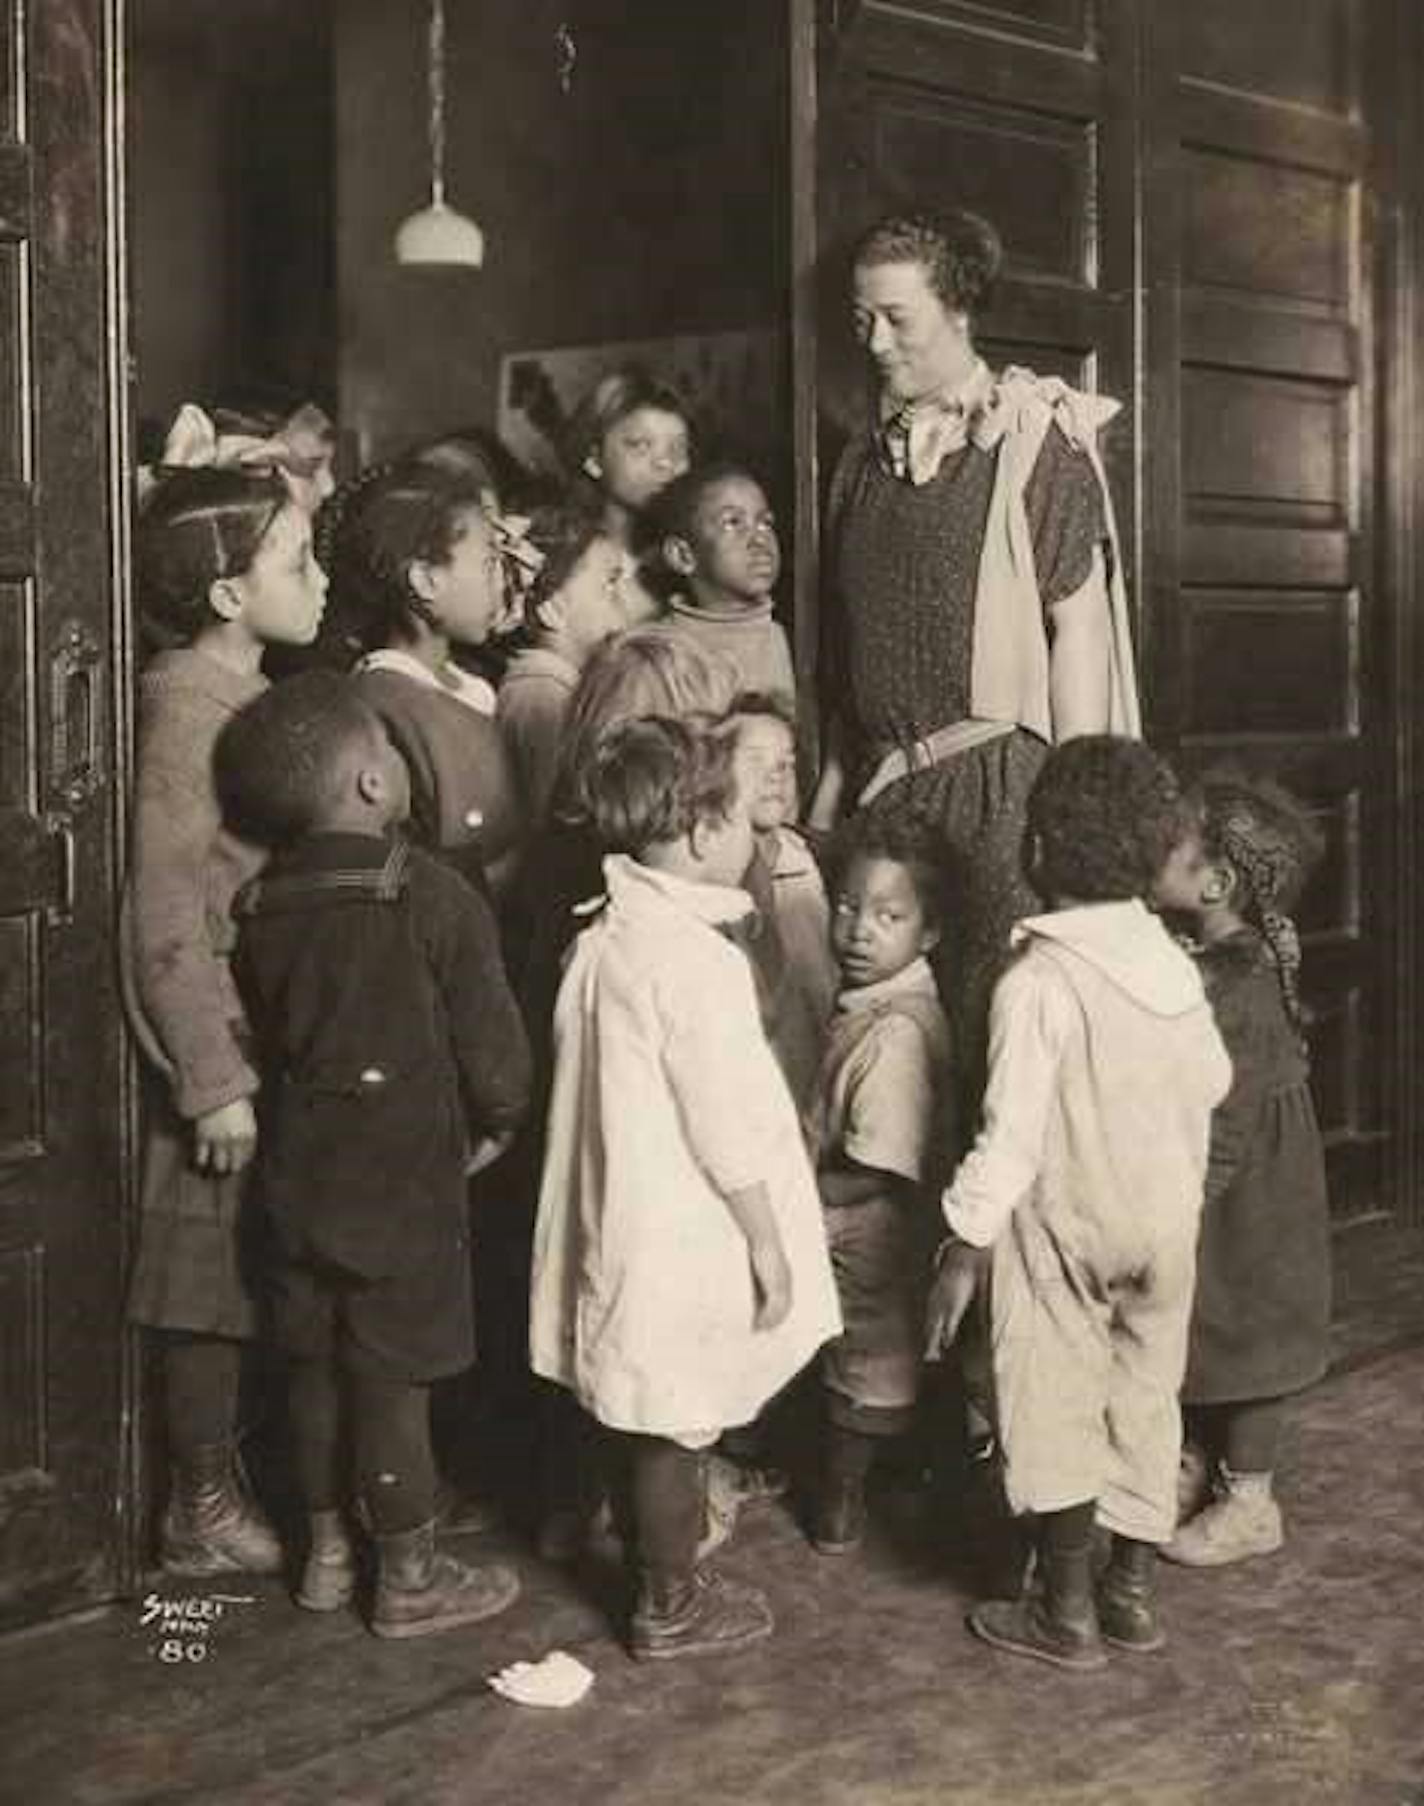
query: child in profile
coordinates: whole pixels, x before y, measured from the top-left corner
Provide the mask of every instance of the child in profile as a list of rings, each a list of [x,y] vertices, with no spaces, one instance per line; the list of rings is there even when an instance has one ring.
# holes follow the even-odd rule
[[[627,1460],[636,1588],[629,1646],[637,1658],[667,1659],[739,1647],[772,1631],[766,1596],[697,1565],[702,1520],[701,1455],[727,1428],[749,1422],[841,1325],[813,1180],[789,1091],[762,1033],[750,964],[723,931],[745,918],[751,901],[739,885],[752,853],[752,827],[737,782],[732,735],[673,720],[639,719],[610,730],[595,747],[581,783],[593,824],[606,848],[607,908],[578,939],[560,991],[555,1020],[555,1073],[534,1253],[531,1348],[534,1371],[573,1393]]]
[[[1290,1397],[1321,1377],[1327,1362],[1330,1291],[1329,1216],[1323,1150],[1311,1096],[1298,986],[1299,942],[1289,914],[1320,851],[1319,834],[1300,802],[1271,782],[1235,774],[1207,774],[1194,796],[1194,820],[1159,877],[1154,896],[1159,908],[1185,921],[1197,945],[1197,962],[1233,1067],[1232,1090],[1214,1114],[1187,1369],[1182,1392],[1188,1435],[1185,1518],[1162,1554],[1180,1565],[1215,1568],[1276,1551],[1285,1537],[1272,1478]]]

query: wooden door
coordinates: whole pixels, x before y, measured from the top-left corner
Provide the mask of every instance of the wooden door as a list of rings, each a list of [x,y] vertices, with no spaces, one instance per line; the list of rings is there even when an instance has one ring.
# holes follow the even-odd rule
[[[1388,650],[1397,639],[1375,576],[1402,530],[1375,459],[1377,391],[1397,379],[1411,348],[1385,331],[1387,298],[1376,283],[1376,228],[1389,175],[1377,125],[1398,110],[1420,109],[1407,72],[1381,48],[1399,20],[1390,0],[1030,0],[793,0],[797,108],[794,323],[799,477],[798,652],[808,671],[816,659],[817,472],[866,401],[859,361],[847,334],[843,245],[875,216],[898,203],[967,204],[992,218],[1007,242],[1007,279],[979,335],[990,362],[1023,362],[1124,401],[1105,446],[1129,571],[1149,738],[1190,766],[1228,757],[1276,772],[1317,808],[1331,850],[1302,908],[1317,1092],[1328,1141],[1334,1209],[1347,1219],[1402,1203],[1400,1135],[1415,1079],[1402,1068],[1400,1027],[1411,1005],[1397,979],[1418,969],[1396,832],[1410,706]]]
[[[0,1626],[112,1595],[118,1575],[124,1339],[120,1322],[124,1150],[120,1036],[112,947],[115,823],[114,751],[119,741],[112,548],[113,290],[109,255],[112,49],[103,0],[4,0],[0,8]]]
[[[1390,1201],[1393,1155],[1389,1100],[1396,1068],[1393,977],[1403,928],[1393,909],[1398,871],[1386,621],[1376,576],[1382,535],[1392,530],[1376,468],[1376,336],[1382,317],[1374,251],[1382,173],[1373,140],[1382,99],[1366,81],[1371,36],[1393,9],[1369,0],[1293,0],[1286,23],[1275,0],[1157,0],[1143,10],[1145,345],[1152,426],[1146,523],[1151,583],[1147,653],[1154,736],[1190,766],[1224,759],[1275,773],[1315,807],[1329,852],[1300,909],[1316,1096],[1329,1151],[1332,1207],[1340,1220],[1370,1213]]]

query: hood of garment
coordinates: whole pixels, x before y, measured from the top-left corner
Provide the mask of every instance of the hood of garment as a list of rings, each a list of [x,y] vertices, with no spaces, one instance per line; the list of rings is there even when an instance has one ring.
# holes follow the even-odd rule
[[[1090,965],[1142,1007],[1165,1018],[1180,1016],[1202,1006],[1205,995],[1200,975],[1190,956],[1175,942],[1157,917],[1138,899],[1069,908],[1023,920],[1013,932],[1016,946],[1045,942]]]

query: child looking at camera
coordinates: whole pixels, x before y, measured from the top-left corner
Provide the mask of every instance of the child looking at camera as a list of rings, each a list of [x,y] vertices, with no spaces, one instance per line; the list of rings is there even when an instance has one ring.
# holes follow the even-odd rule
[[[824,1554],[844,1554],[857,1546],[864,1531],[864,1484],[879,1448],[908,1431],[918,1391],[925,1274],[934,1237],[933,1189],[942,1182],[949,1137],[949,1032],[927,956],[938,940],[946,880],[932,844],[906,827],[866,821],[845,848],[835,889],[831,935],[842,981],[810,1121],[828,1237],[846,1329],[822,1356],[824,1411],[821,1482],[812,1521],[812,1544]]]

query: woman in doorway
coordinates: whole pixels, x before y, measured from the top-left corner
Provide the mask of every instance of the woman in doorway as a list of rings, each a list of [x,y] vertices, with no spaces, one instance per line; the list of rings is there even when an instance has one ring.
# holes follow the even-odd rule
[[[828,506],[827,567],[834,595],[830,750],[811,819],[824,827],[849,807],[867,807],[935,828],[952,853],[961,893],[934,963],[951,1020],[969,1130],[982,1094],[989,996],[1015,920],[1036,906],[1019,872],[1025,798],[1049,745],[1088,732],[1137,733],[1138,716],[1127,615],[1109,497],[1094,437],[1118,405],[1017,368],[995,375],[975,350],[974,326],[1002,264],[1002,246],[992,225],[971,213],[911,214],[883,219],[854,248],[852,292],[856,337],[871,361],[878,386],[877,418],[846,447],[834,476]]]

